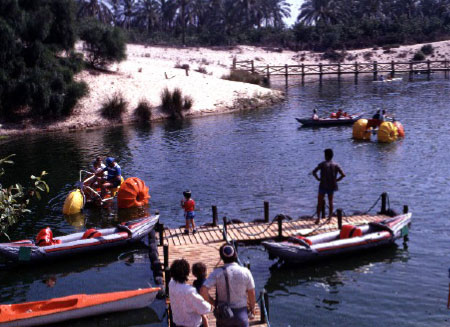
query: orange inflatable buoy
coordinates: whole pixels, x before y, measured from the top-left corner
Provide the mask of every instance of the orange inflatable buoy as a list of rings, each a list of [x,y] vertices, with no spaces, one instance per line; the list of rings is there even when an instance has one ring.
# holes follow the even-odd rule
[[[129,177],[122,183],[118,192],[117,199],[119,208],[126,208],[139,207],[148,204],[150,197],[149,193],[149,189],[142,180],[136,177]]]
[[[398,121],[396,121],[393,123],[397,128],[398,137],[405,137],[405,133],[403,125]]]

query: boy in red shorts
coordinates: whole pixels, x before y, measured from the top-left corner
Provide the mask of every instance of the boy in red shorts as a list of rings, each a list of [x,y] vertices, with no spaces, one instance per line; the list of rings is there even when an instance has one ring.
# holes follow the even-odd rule
[[[191,197],[191,190],[187,190],[183,192],[184,200],[181,201],[181,207],[184,209],[185,213],[186,224],[184,233],[189,234],[189,227],[191,224],[193,234],[197,233],[196,232],[195,224],[194,220],[195,214],[195,202]]]

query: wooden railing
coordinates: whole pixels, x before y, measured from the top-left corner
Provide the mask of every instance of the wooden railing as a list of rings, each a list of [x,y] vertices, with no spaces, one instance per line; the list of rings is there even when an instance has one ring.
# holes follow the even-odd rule
[[[428,78],[431,73],[440,71],[445,72],[446,79],[450,70],[450,61],[446,60],[436,61],[423,61],[393,62],[395,61],[379,63],[375,61],[371,63],[347,63],[343,64],[339,63],[325,64],[320,63],[316,64],[304,64],[294,65],[274,66],[270,65],[262,66],[255,66],[254,60],[242,61],[238,61],[234,59],[232,67],[233,70],[243,70],[265,76],[270,79],[270,76],[285,76],[287,80],[289,75],[296,75],[304,77],[310,75],[318,75],[320,79],[325,75],[337,75],[338,77],[345,74],[354,74],[356,79],[359,74],[368,73],[373,74],[373,79],[377,80],[379,73],[388,73],[393,76],[397,73],[409,73],[411,80],[414,75],[419,73],[428,74]]]

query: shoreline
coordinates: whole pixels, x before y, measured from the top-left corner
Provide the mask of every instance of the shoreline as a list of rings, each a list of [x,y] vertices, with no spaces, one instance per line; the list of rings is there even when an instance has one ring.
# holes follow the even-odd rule
[[[76,75],[74,79],[86,81],[89,89],[88,95],[78,101],[71,116],[65,119],[47,124],[27,121],[16,124],[0,124],[0,135],[13,135],[43,133],[58,131],[70,131],[132,124],[137,123],[133,112],[141,100],[145,100],[152,106],[152,117],[150,122],[164,121],[168,117],[160,111],[160,93],[165,88],[172,90],[179,87],[183,94],[193,98],[193,106],[184,116],[189,117],[199,117],[255,109],[270,106],[285,100],[284,92],[251,84],[225,80],[220,77],[229,73],[234,58],[239,61],[254,60],[255,65],[289,65],[327,63],[334,61],[323,59],[323,53],[307,51],[295,51],[247,46],[236,46],[227,50],[211,48],[180,48],[127,44],[127,60],[108,66],[109,72],[85,70]],[[417,44],[388,49],[380,48],[362,49],[345,51],[344,63],[365,62],[406,61],[411,59],[414,54],[424,44]],[[116,93],[120,93],[128,104],[128,109],[120,121],[113,121],[103,118],[100,113],[102,103]],[[435,51],[426,59],[435,60],[450,59],[450,40],[431,43]],[[81,44],[77,44],[76,50],[81,52]],[[180,67],[189,65],[188,71]]]

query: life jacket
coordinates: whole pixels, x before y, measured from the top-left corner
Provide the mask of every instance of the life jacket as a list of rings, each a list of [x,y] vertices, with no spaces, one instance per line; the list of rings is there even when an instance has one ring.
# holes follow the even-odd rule
[[[86,230],[82,237],[82,239],[88,239],[92,238],[101,237],[102,235],[100,232],[93,228]]]
[[[362,232],[361,229],[353,225],[343,225],[341,230],[340,233],[340,239],[345,239],[355,237],[362,236]]]
[[[53,240],[53,234],[50,228],[48,227],[46,227],[39,232],[36,238],[36,245],[39,246],[48,246],[61,243],[61,240]]]
[[[336,116],[337,118],[336,113],[332,112],[334,113],[331,113],[330,118],[336,118]]]

